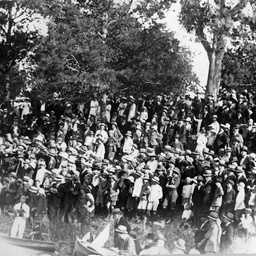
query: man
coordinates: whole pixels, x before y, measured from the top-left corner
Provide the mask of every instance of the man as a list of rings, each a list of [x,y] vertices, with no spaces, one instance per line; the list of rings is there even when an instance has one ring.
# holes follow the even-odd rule
[[[200,245],[206,242],[205,247],[204,246],[205,253],[214,254],[219,252],[220,242],[221,235],[222,233],[221,228],[218,223],[219,219],[218,218],[218,214],[215,212],[211,212],[209,216],[208,216],[210,223],[210,227],[206,234],[205,235],[204,239],[198,244],[198,247],[202,246]]]
[[[63,188],[64,192],[64,207],[65,217],[65,221],[68,222],[68,214],[76,207],[79,195],[81,185],[79,181],[79,177],[75,175],[73,175],[72,178],[72,180],[68,181],[65,183],[65,187]]]
[[[194,218],[194,225],[198,228],[199,228],[200,222],[200,217],[201,211],[203,208],[203,201],[205,194],[203,181],[203,177],[200,175],[198,175],[197,178],[197,184],[193,192],[192,199],[193,204],[194,206],[193,210]]]
[[[222,228],[221,247],[221,251],[224,253],[232,253],[232,245],[234,237],[234,234],[235,230],[233,222],[234,222],[234,215],[231,213],[229,212],[225,215],[224,213],[223,218]]]
[[[30,209],[28,205],[25,203],[26,199],[26,196],[22,195],[19,203],[14,206],[15,219],[11,230],[11,237],[14,237],[23,238],[24,233],[26,225],[26,221],[29,216]]]
[[[127,220],[123,217],[123,214],[120,209],[116,208],[112,210],[112,212],[114,219],[114,226],[115,230],[120,226],[125,226],[128,234],[130,233],[131,229],[131,227]],[[114,247],[118,247],[119,245],[118,232],[115,232],[114,235]]]
[[[128,234],[127,227],[122,225],[121,225],[116,229],[115,230],[117,234],[117,237],[119,241],[119,245],[120,244],[118,248],[119,250],[119,254],[124,255],[136,255],[136,250],[135,243],[132,237]]]

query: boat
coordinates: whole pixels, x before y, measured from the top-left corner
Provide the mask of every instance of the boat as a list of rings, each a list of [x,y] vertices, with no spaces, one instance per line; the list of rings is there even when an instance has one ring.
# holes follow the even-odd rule
[[[84,241],[78,238],[76,238],[75,246],[73,256],[79,256],[96,255],[109,256],[118,255],[114,251],[107,249],[103,247],[97,246],[92,246],[91,243],[87,242]]]
[[[37,250],[41,251],[54,252],[55,250],[55,244],[52,242],[36,240],[24,239],[13,237],[12,237],[6,235],[0,234],[0,242],[16,246],[21,247]]]
[[[91,242],[88,241],[91,236],[90,232],[89,232],[81,239],[80,240],[77,236],[76,239],[73,256],[77,256],[96,255],[100,255],[105,256],[109,255],[109,256],[113,255],[117,255],[115,251],[110,250],[103,247],[105,243],[108,239],[109,237],[109,233],[110,225],[108,224],[100,234]]]

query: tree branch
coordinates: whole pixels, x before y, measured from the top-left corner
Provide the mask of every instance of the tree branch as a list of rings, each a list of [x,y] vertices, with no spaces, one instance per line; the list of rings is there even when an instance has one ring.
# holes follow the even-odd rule
[[[207,40],[205,35],[203,31],[203,28],[196,28],[196,34],[203,46],[207,53],[208,57],[209,61],[210,60],[212,49],[212,47],[211,47],[209,42]]]
[[[233,7],[230,11],[231,17],[233,17],[242,12],[242,11],[246,6],[248,3],[252,1],[253,2],[252,0],[240,0],[238,4]]]

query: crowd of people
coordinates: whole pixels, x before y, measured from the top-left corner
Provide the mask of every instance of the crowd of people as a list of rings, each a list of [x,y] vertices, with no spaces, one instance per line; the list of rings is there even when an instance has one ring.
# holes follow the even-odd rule
[[[51,220],[60,215],[66,223],[75,219],[85,225],[92,216],[106,216],[111,214],[113,210],[119,208],[126,218],[142,218],[146,216],[149,220],[164,219],[168,224],[177,214],[181,215],[181,226],[188,224],[198,228],[195,237],[196,246],[200,252],[215,253],[221,251],[232,252],[232,243],[235,231],[247,237],[255,234],[256,180],[256,123],[255,99],[251,92],[246,91],[239,93],[233,90],[222,92],[216,101],[211,95],[204,99],[188,95],[176,98],[172,95],[143,96],[136,98],[132,96],[94,95],[90,101],[83,104],[67,103],[55,93],[52,99],[40,106],[39,111],[34,110],[27,97],[22,101],[15,101],[11,114],[3,107],[0,113],[0,164],[1,168],[0,201],[2,213],[14,208],[16,216],[23,223],[27,217],[33,225],[33,218],[47,214]],[[20,231],[18,219],[12,235],[22,237],[24,232],[23,225]],[[29,211],[21,206],[25,204],[29,206]]]

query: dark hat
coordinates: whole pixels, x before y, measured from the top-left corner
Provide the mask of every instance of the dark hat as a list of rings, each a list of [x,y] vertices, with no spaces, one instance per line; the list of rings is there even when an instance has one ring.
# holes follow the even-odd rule
[[[227,219],[231,222],[235,221],[234,220],[234,215],[231,213],[229,212],[225,215],[224,213],[223,217]]]
[[[238,158],[237,157],[233,157],[230,159],[230,163],[237,162],[238,162]]]
[[[112,214],[122,214],[121,210],[118,208],[116,208],[112,210]]]
[[[210,215],[209,213],[208,218],[214,220],[215,222],[218,218],[219,217],[217,212],[210,212]]]
[[[232,188],[235,184],[234,181],[230,179],[228,179],[227,182],[228,183],[232,185]]]

